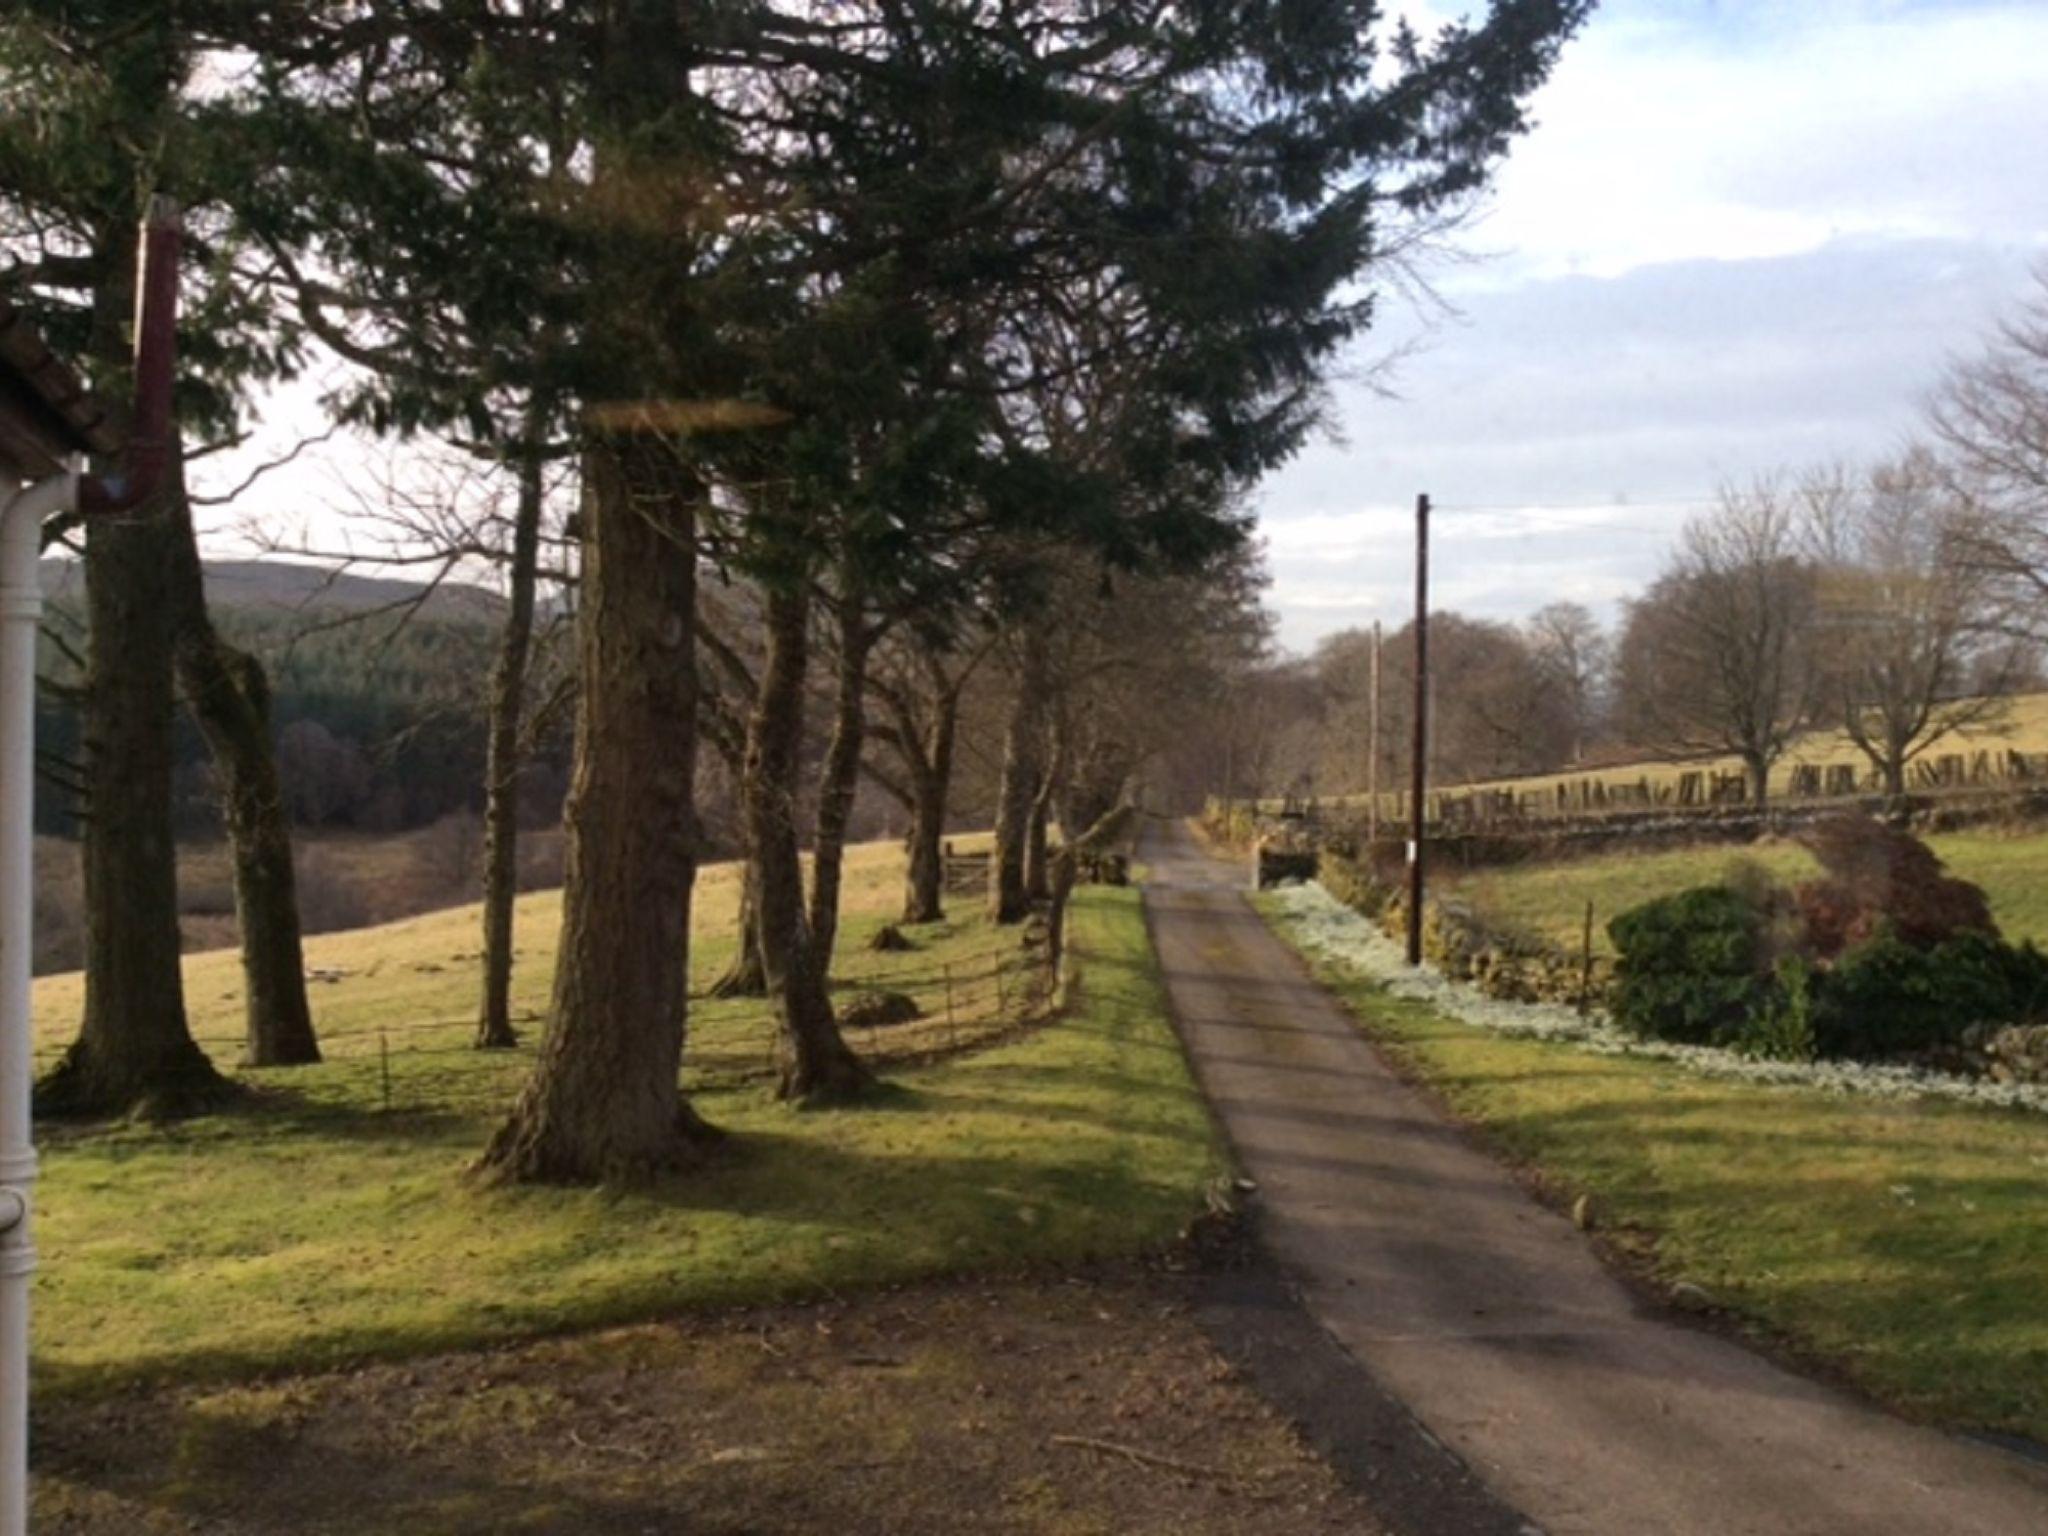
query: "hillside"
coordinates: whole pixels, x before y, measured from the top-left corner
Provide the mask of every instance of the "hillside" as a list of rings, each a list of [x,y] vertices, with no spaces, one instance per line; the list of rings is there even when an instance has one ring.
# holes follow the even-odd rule
[[[212,616],[223,637],[259,658],[270,676],[273,721],[291,818],[300,827],[383,834],[422,828],[452,813],[480,809],[485,742],[483,694],[477,683],[491,668],[502,598],[478,586],[450,582],[431,589],[419,582],[346,573],[302,563],[270,559],[209,562],[205,570]],[[74,560],[45,560],[39,574],[51,602],[50,631],[65,642],[44,647],[42,674],[60,683],[77,681],[71,653],[83,651],[82,567]],[[180,837],[211,837],[219,824],[206,747],[197,729],[181,715],[176,745],[175,826]],[[551,736],[523,782],[531,824],[552,822],[566,778],[566,746]],[[55,761],[75,761],[81,753],[81,729],[70,700],[53,688],[38,700],[38,741]],[[37,830],[56,836],[74,835],[76,806],[67,782],[52,775],[38,797]]]
[[[361,614],[418,603],[420,616],[449,621],[495,622],[503,611],[503,598],[484,588],[461,582],[444,582],[429,593],[419,581],[367,576],[308,563],[275,558],[206,561],[203,568],[209,605],[216,610],[253,610],[276,613]],[[44,559],[38,570],[45,599],[62,601],[82,594],[83,571],[79,561],[68,559]]]

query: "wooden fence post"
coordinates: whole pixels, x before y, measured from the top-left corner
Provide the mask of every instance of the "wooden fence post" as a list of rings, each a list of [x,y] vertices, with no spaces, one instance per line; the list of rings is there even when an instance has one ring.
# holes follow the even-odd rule
[[[1589,897],[1585,906],[1582,933],[1581,984],[1579,991],[1578,1012],[1581,1019],[1589,1014],[1592,983],[1592,945],[1594,904]]]

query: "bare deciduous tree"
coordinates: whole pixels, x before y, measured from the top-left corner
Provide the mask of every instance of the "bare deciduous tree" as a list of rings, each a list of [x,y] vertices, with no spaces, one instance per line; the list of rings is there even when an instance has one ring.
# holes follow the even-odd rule
[[[1620,653],[1620,685],[1627,724],[1638,740],[1677,753],[1729,753],[1741,760],[1755,805],[1767,803],[1770,770],[1812,716],[1820,689],[1813,630],[1815,587],[1812,567],[1801,555],[1799,500],[1773,481],[1762,481],[1746,489],[1724,491],[1718,508],[1689,522],[1666,572],[1630,608]]]
[[[932,923],[944,917],[943,843],[958,743],[963,694],[996,643],[992,631],[960,641],[910,631],[885,644],[869,674],[868,685],[883,707],[884,718],[869,729],[872,739],[890,749],[891,765],[885,766],[873,755],[863,765],[870,778],[903,806],[910,818],[903,922]]]
[[[1548,687],[1562,700],[1571,721],[1570,760],[1575,763],[1583,758],[1588,743],[1600,726],[1612,657],[1612,643],[1590,610],[1577,602],[1559,601],[1538,610],[1523,626],[1525,642]]]
[[[2039,272],[2035,297],[2002,325],[1981,354],[1952,368],[1931,405],[1929,422],[1955,487],[1966,500],[1966,516],[1958,518],[1954,531],[1956,553],[1987,577],[2001,628],[2035,638],[2048,628],[2048,456],[2048,266]]]
[[[1956,732],[1994,724],[2003,715],[2020,654],[2014,644],[1984,634],[1992,575],[1956,546],[1969,536],[1970,515],[1932,453],[1920,448],[1853,479],[1839,468],[1810,475],[1799,486],[1808,552],[1817,569],[1816,648],[1826,707],[1881,776],[1887,795],[1904,795],[1909,763]]]

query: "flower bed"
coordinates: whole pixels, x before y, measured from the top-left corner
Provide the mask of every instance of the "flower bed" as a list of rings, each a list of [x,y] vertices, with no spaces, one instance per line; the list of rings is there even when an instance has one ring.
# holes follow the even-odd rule
[[[1939,1099],[2048,1113],[2048,1085],[1998,1081],[1894,1065],[1838,1061],[1792,1062],[1753,1059],[1725,1049],[1637,1039],[1616,1028],[1597,1010],[1583,1017],[1569,1007],[1548,1003],[1512,1002],[1486,996],[1475,987],[1449,980],[1431,965],[1411,971],[1400,948],[1365,917],[1352,910],[1315,883],[1278,888],[1267,897],[1295,945],[1313,959],[1331,962],[1379,981],[1395,996],[1421,1001],[1466,1024],[1496,1032],[1568,1044],[1600,1054],[1659,1058],[1707,1075],[1770,1084],[1786,1084],[1896,1099]]]

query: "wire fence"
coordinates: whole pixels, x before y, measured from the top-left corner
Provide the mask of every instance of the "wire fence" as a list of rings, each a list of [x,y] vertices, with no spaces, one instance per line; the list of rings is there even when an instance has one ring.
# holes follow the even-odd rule
[[[911,1065],[982,1047],[1045,1019],[1056,991],[1048,942],[1029,949],[1014,940],[1016,930],[996,929],[987,948],[955,960],[937,961],[921,950],[905,954],[906,970],[885,964],[836,985],[842,996],[881,991],[902,992],[915,1003],[919,1016],[902,1024],[847,1028],[849,1041],[863,1057],[887,1065]],[[536,1051],[545,1016],[529,1009],[514,1018],[520,1041],[513,1047],[483,1050],[476,1046],[477,1020],[468,1014],[319,1029],[320,1048],[326,1065],[377,1071],[384,1107],[393,1109],[425,1061],[460,1062],[476,1088],[466,1096],[444,1077],[431,1090],[435,1108],[455,1108],[459,1097],[502,1099],[505,1085],[498,1079],[525,1071]],[[682,1084],[692,1092],[771,1079],[779,1072],[777,1029],[772,1015],[757,999],[741,1018],[712,1016],[692,1025]],[[218,1060],[245,1048],[245,1034],[210,1031],[194,1035],[195,1043]],[[71,1042],[45,1040],[33,1052],[38,1075],[57,1065]],[[323,971],[324,985],[345,986],[353,973]],[[712,1001],[699,990],[693,1003]]]

